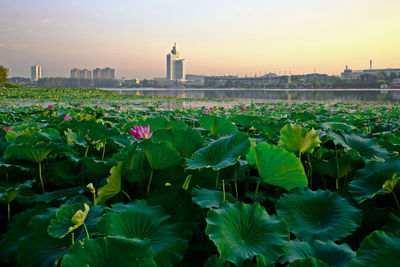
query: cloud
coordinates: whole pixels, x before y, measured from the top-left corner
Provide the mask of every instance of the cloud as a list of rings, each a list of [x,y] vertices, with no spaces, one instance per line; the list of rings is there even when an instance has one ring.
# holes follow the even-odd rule
[[[43,18],[42,21],[42,23],[46,23],[49,22],[49,18]]]

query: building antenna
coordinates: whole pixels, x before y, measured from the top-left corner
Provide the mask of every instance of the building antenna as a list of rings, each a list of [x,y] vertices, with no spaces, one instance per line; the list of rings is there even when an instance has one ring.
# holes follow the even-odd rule
[[[370,69],[372,69],[372,58],[370,61]]]

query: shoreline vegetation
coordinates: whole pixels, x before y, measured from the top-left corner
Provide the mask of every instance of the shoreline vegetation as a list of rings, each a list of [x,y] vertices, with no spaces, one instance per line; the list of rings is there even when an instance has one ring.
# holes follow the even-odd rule
[[[75,88],[0,88],[0,262],[8,265],[53,267],[90,266],[263,266],[397,266],[400,249],[400,190],[398,182],[400,171],[400,104],[383,105],[371,103],[278,103],[236,104],[225,107],[223,102],[214,106],[184,107],[181,102],[191,100],[173,97],[122,95],[103,90]]]

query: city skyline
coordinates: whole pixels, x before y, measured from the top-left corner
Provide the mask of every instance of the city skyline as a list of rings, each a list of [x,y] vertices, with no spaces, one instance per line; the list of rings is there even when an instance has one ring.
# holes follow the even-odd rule
[[[275,2],[256,0],[246,1],[246,6],[242,0],[232,1],[225,0],[215,1],[208,0],[192,3],[178,0],[164,1],[153,0],[137,3],[122,0],[112,5],[106,1],[96,1],[96,6],[90,1],[81,2],[74,0],[64,3],[45,0],[38,5],[35,1],[15,1],[5,0],[0,2],[0,64],[11,68],[11,75],[29,77],[29,67],[36,63],[44,67],[43,76],[69,77],[69,69],[76,67],[90,69],[94,66],[114,66],[118,72],[118,77],[149,78],[165,76],[165,55],[175,40],[184,51],[183,57],[188,59],[187,73],[210,75],[280,72],[299,74],[316,72],[339,75],[346,65],[353,69],[367,69],[370,58],[374,60],[374,68],[397,68],[400,64],[399,42],[400,20],[398,16],[400,9],[400,0],[377,1],[369,0],[337,1],[330,3],[323,1],[292,1],[286,0]],[[177,15],[170,16],[171,12]]]

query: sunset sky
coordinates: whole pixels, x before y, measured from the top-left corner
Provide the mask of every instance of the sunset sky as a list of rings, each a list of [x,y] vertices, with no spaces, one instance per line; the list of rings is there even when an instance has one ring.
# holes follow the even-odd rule
[[[165,77],[165,57],[176,40],[180,53],[186,60],[187,73],[214,75],[276,72],[298,74],[317,72],[339,75],[347,63],[353,69],[367,69],[372,58],[375,68],[400,67],[400,0],[190,0],[71,0],[67,1],[47,0],[0,0],[0,64],[11,69],[11,75],[28,77],[30,65],[37,64],[43,65],[44,76],[68,76],[71,68],[90,68],[110,66],[115,68],[117,77],[136,78]]]

